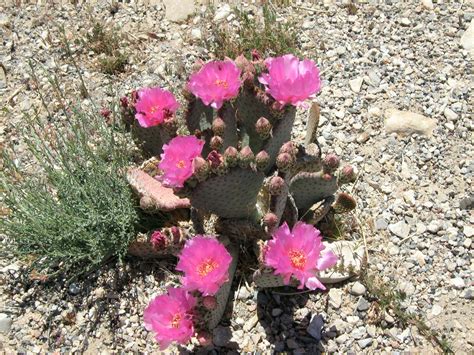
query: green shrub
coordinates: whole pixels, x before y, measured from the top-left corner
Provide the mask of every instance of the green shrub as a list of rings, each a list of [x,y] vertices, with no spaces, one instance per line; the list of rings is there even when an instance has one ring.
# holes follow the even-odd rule
[[[76,276],[96,267],[111,257],[122,257],[126,252],[128,244],[135,235],[139,217],[131,191],[124,176],[131,154],[123,135],[114,131],[114,126],[107,126],[100,114],[90,114],[77,110],[69,114],[66,120],[44,129],[47,125],[36,116],[28,119],[21,138],[26,142],[27,150],[35,158],[18,168],[11,153],[4,151],[4,167],[1,178],[7,215],[1,221],[1,230],[9,239],[15,253],[32,261],[32,268],[47,273],[66,273]],[[25,172],[24,165],[35,164],[35,174]]]
[[[263,16],[261,23],[259,23],[257,15],[251,16],[246,12],[236,8],[233,10],[239,25],[235,33],[225,24],[220,23],[218,24],[212,21],[215,12],[212,7],[208,13],[209,21],[204,21],[212,24],[209,33],[203,37],[203,45],[216,55],[217,58],[222,59],[226,57],[235,58],[239,55],[243,54],[249,57],[251,50],[256,49],[263,57],[272,56],[277,56],[290,53],[297,55],[299,54],[297,35],[295,28],[295,24],[291,22],[286,23],[282,23],[277,20],[276,12],[267,3],[262,6]]]

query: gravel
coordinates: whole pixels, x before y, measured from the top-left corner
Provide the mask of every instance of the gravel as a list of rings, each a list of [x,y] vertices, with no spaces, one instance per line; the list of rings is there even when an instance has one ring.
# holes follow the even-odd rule
[[[279,10],[278,20],[295,19],[303,52],[315,58],[322,72],[323,88],[316,100],[322,106],[318,140],[323,153],[340,152],[342,161],[356,165],[360,173],[356,184],[348,188],[359,204],[355,214],[364,234],[368,255],[368,272],[380,278],[387,287],[405,292],[403,310],[421,315],[430,328],[445,336],[455,352],[474,352],[474,345],[467,335],[474,332],[472,239],[474,235],[473,198],[472,194],[474,163],[472,107],[473,2],[392,1],[355,3],[355,13],[342,3],[328,0],[323,2],[295,2],[294,6]],[[0,315],[0,341],[4,352],[119,352],[158,353],[158,347],[141,322],[143,309],[151,298],[176,282],[172,261],[146,263],[131,259],[122,264],[112,262],[83,280],[69,286],[63,279],[52,287],[21,276],[21,264],[11,255],[2,255],[0,262],[0,300],[3,306]],[[316,353],[323,352],[418,352],[435,353],[440,351],[414,327],[404,328],[395,315],[377,310],[377,304],[362,283],[340,283],[325,292],[298,293],[292,289],[258,291],[242,273],[249,285],[230,304],[221,325],[214,330],[214,353],[275,352]],[[206,37],[209,24],[205,23],[201,5],[183,6],[174,14],[159,1],[150,1],[148,7],[122,2],[113,16],[107,3],[93,5],[92,14],[102,22],[116,25],[127,38],[123,45],[130,58],[126,73],[109,76],[98,71],[96,55],[81,52],[78,62],[90,91],[100,107],[116,101],[116,97],[145,85],[161,85],[180,95],[182,86],[196,59],[211,56],[198,39]],[[17,138],[23,112],[42,105],[28,78],[28,57],[43,64],[46,70],[56,72],[68,93],[77,92],[79,77],[60,46],[60,35],[51,23],[64,24],[67,36],[78,39],[85,34],[90,15],[80,4],[65,3],[60,6],[30,5],[11,6],[0,4],[0,30],[3,40],[0,58],[0,95],[7,119],[0,120],[0,144],[14,142],[20,160],[25,147]],[[218,5],[213,20],[221,26],[236,26],[228,5]],[[303,141],[306,112],[299,110],[294,135],[295,140]],[[48,99],[50,109],[59,107],[52,94]],[[261,10],[253,5],[244,5],[256,16]],[[79,100],[78,104],[91,108],[91,100]],[[192,344],[181,351],[196,352],[197,347]],[[353,232],[348,237],[358,240],[360,233]]]

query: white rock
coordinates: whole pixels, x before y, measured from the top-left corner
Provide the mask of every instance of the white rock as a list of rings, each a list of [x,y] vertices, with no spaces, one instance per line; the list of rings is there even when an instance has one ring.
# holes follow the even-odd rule
[[[12,320],[7,314],[1,313],[0,314],[0,332],[4,333],[8,333],[10,330],[12,324]]]
[[[408,18],[402,18],[400,21],[400,23],[404,26],[408,26],[412,23],[411,22]]]
[[[408,237],[410,230],[410,226],[403,221],[400,221],[394,224],[389,224],[388,229],[394,234],[402,239]]]
[[[178,1],[174,0],[163,0],[166,10],[165,17],[169,20],[174,22],[178,22],[186,20],[189,16],[195,12],[194,0],[182,0]]]
[[[468,225],[464,226],[463,231],[464,235],[469,238],[473,236],[474,234],[474,228],[471,226],[466,226]]]
[[[452,110],[450,108],[446,107],[443,113],[444,113],[444,115],[448,120],[455,121],[458,119],[458,114]]]
[[[351,90],[355,92],[355,93],[359,93],[360,92],[363,81],[363,77],[358,77],[349,81],[349,83]]]
[[[420,114],[408,111],[402,111],[395,109],[387,109],[385,112],[385,128],[388,133],[396,133],[401,136],[405,136],[413,134],[417,134],[431,136],[436,126],[436,121]]]
[[[417,250],[413,255],[413,257],[420,266],[424,266],[426,263],[425,259],[425,255],[419,250]]]
[[[214,17],[214,21],[217,22],[219,22],[226,18],[231,12],[231,8],[229,4],[225,4],[217,11]]]
[[[422,0],[422,4],[425,9],[432,10],[434,9],[434,6],[432,0]]]
[[[446,124],[445,122],[445,127],[450,131],[454,131],[455,127],[453,123],[449,122],[447,122]]]
[[[197,39],[197,40],[202,38],[202,34],[200,29],[196,28],[195,28],[191,30],[191,36],[193,39]]]
[[[358,282],[355,282],[350,291],[350,293],[356,296],[360,296],[366,293],[366,288],[364,285],[357,281]]]
[[[443,309],[443,308],[438,305],[433,305],[432,309],[431,310],[431,314],[432,316],[436,316],[440,315]]]
[[[381,117],[382,115],[382,111],[379,107],[375,106],[371,106],[370,108],[369,106],[368,112],[369,116],[374,117]]]
[[[459,277],[455,277],[457,278],[451,279],[451,284],[457,289],[461,289],[465,287],[465,284],[463,279]]]
[[[342,303],[342,290],[335,288],[331,288],[328,294],[329,298],[329,302],[332,307],[336,309],[339,309]]]
[[[474,54],[474,19],[472,19],[467,29],[462,36],[460,42],[462,46],[472,54]]]

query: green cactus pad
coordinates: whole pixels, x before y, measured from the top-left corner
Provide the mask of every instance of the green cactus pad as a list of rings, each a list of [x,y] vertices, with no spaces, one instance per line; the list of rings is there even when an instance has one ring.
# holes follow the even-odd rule
[[[190,197],[192,206],[202,211],[214,213],[221,217],[228,218],[247,218],[254,213],[257,196],[263,182],[264,174],[248,169],[233,168],[226,174],[219,176],[214,176],[203,182],[198,184],[192,191]]]
[[[264,150],[269,154],[270,158],[266,171],[267,172],[272,168],[275,163],[277,155],[282,145],[286,142],[290,140],[291,136],[291,132],[293,127],[296,114],[296,109],[292,106],[287,108],[278,121],[276,121],[273,127],[272,136],[265,145],[263,150]]]
[[[131,127],[132,136],[138,145],[142,148],[145,153],[151,156],[159,156],[162,152],[162,145],[168,143],[171,137],[160,125],[155,126],[146,128],[140,126],[137,120],[134,120],[133,124]]]
[[[290,182],[290,192],[294,199],[299,210],[305,211],[311,207],[315,203],[333,195],[336,191],[338,187],[337,182],[337,178],[332,175],[328,181],[323,178],[323,172],[321,171],[316,173],[310,173],[302,172],[293,177]]]
[[[189,101],[187,109],[185,116],[186,124],[191,134],[194,134],[196,130],[203,131],[211,127],[213,118],[213,111],[212,107],[204,105],[204,103],[199,99],[193,96]]]
[[[224,132],[223,137],[223,145],[221,151],[224,152],[226,148],[230,146],[237,147],[238,143],[238,135],[237,124],[235,116],[236,116],[235,108],[227,101],[222,108],[218,112],[218,116],[222,118],[225,124]]]

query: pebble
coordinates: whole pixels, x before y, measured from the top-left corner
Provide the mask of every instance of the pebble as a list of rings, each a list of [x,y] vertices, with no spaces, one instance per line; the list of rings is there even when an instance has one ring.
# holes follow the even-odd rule
[[[182,0],[178,1],[172,0],[163,0],[165,7],[166,11],[165,15],[168,20],[176,22],[180,22],[186,20],[190,15],[194,13],[195,9],[195,5],[193,0]]]
[[[429,136],[431,136],[436,126],[436,121],[423,115],[408,111],[403,111],[395,109],[389,109],[385,111],[386,122],[385,120],[385,128],[388,133],[396,133],[402,137],[414,134]]]
[[[388,224],[386,220],[382,218],[378,218],[375,223],[376,230],[383,230],[387,229],[388,225]]]
[[[246,288],[248,287],[243,286],[242,287],[241,286],[237,292],[236,297],[236,298],[240,300],[244,300],[248,299],[252,297],[252,293]]]
[[[196,28],[195,28],[191,30],[191,37],[196,40],[200,40],[202,38],[202,34],[200,29]]]
[[[350,293],[356,296],[360,296],[365,294],[366,292],[366,288],[364,285],[357,281],[358,282],[355,282],[351,288],[351,289]]]
[[[331,288],[328,293],[330,305],[336,309],[339,309],[342,303],[342,296],[343,292],[341,289],[335,288]]]
[[[451,283],[454,288],[459,289],[461,289],[465,287],[465,284],[463,279],[459,277],[458,277],[451,279]]]
[[[277,317],[281,315],[283,313],[282,309],[278,308],[274,308],[272,311],[272,315],[273,317]]]
[[[366,299],[362,297],[360,297],[360,298],[357,305],[357,310],[360,311],[366,311],[369,307],[370,305]]]
[[[361,91],[361,87],[363,82],[363,77],[358,77],[349,81],[349,85],[352,91],[356,93],[358,93]]]
[[[434,9],[434,6],[432,0],[422,0],[422,4],[425,9],[432,10]]]
[[[254,314],[245,324],[243,328],[244,331],[247,332],[251,330],[257,324],[258,320],[258,315],[256,314]]]
[[[321,339],[321,335],[322,329],[324,325],[324,319],[321,315],[317,314],[313,315],[307,328],[307,332],[314,338],[318,341],[322,340]]]
[[[431,310],[431,314],[434,318],[435,317],[441,314],[443,310],[443,308],[438,305],[433,305],[432,309]]]
[[[4,333],[8,333],[10,331],[12,323],[12,318],[10,318],[7,314],[1,313],[0,314],[0,332]]]
[[[473,235],[474,237],[474,227],[470,226],[467,226],[467,225],[463,227],[463,232],[466,237],[471,238]]]
[[[459,118],[457,113],[456,113],[452,110],[450,108],[446,107],[443,112],[445,117],[449,120],[451,121],[455,121]]]
[[[461,44],[465,49],[470,51],[471,55],[473,55],[474,43],[474,18],[473,18],[470,23],[468,27],[464,33],[461,38]]]
[[[403,26],[409,26],[411,25],[411,21],[407,18],[405,17],[401,19],[400,22]]]
[[[403,221],[396,222],[398,223],[388,225],[388,229],[395,235],[403,239],[407,237],[408,237],[410,230],[410,226]]]
[[[474,287],[471,286],[471,287],[463,291],[462,297],[469,300],[473,300],[474,298]]]
[[[364,349],[372,344],[373,340],[372,338],[364,338],[366,339],[362,339],[357,342],[360,348]]]
[[[214,18],[214,22],[219,22],[226,18],[231,12],[231,8],[229,4],[225,4],[219,8],[215,14]]]

